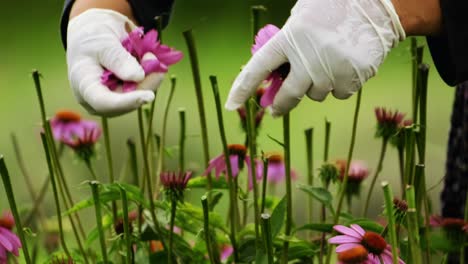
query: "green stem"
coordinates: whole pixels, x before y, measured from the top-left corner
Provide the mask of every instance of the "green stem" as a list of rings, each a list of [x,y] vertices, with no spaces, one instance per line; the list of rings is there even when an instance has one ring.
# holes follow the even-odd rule
[[[264,213],[261,215],[262,231],[264,239],[264,243],[265,245],[268,258],[268,264],[272,264],[274,263],[273,254],[273,244],[271,231],[270,216],[271,215],[267,214]]]
[[[327,120],[325,120],[325,140],[324,153],[323,160],[325,163],[328,162],[329,154],[329,150],[331,134],[331,122]]]
[[[174,255],[173,257],[173,247],[174,227],[176,213],[177,205],[177,200],[173,198],[171,200],[171,206],[170,225],[169,236],[168,255],[168,263],[171,264],[172,264],[175,257]]]
[[[230,199],[230,206],[229,204],[230,212],[230,224],[231,232],[230,237],[233,248],[233,254],[235,263],[239,262],[239,257],[237,248],[236,235],[236,223],[237,221],[236,216],[236,212],[237,205],[234,187],[234,182],[232,174],[232,167],[230,161],[224,125],[221,103],[217,81],[215,76],[210,76],[211,83],[215,101],[218,124],[222,144],[228,179]]]
[[[115,182],[113,164],[112,152],[111,148],[110,137],[108,122],[108,120],[105,116],[101,118],[102,123],[104,140],[106,152],[107,169],[108,171],[110,184]],[[112,201],[112,206],[113,220],[116,221],[117,219],[117,205],[115,201]],[[94,180],[96,180],[95,174],[94,176]],[[92,164],[86,164],[89,166]],[[86,163],[90,163],[89,161]]]
[[[186,114],[185,109],[179,109],[180,130],[179,141],[179,165],[180,171],[184,172],[185,170],[185,151],[186,131]]]
[[[314,179],[313,174],[314,169],[313,158],[313,128],[310,128],[305,130],[306,151],[307,171],[308,185],[313,187],[314,183]],[[313,199],[310,195],[308,198],[308,217],[309,223],[313,223],[313,210],[314,206]]]
[[[157,171],[156,175],[160,175],[160,173],[164,171],[165,146],[166,136],[167,121],[170,107],[171,103],[174,93],[176,85],[176,79],[175,77],[171,77],[171,88],[167,99],[163,117],[162,126],[161,137],[159,147],[159,157],[158,162]],[[158,189],[159,185],[157,183],[156,185],[156,189]]]
[[[385,201],[385,205],[387,217],[391,246],[392,248],[392,254],[393,264],[398,264],[398,257],[399,255],[397,238],[396,231],[395,218],[393,210],[393,196],[390,185],[386,182],[382,182],[382,186],[384,193]]]
[[[209,259],[212,264],[216,263],[215,259],[213,255],[211,237],[209,223],[209,208],[208,199],[206,195],[205,195],[201,197],[201,198],[203,210],[204,222],[204,231],[206,247],[208,252]]]
[[[377,166],[377,168],[373,176],[372,180],[367,196],[365,203],[363,214],[363,218],[367,216],[367,214],[373,190],[378,177],[383,167],[383,163],[388,143],[388,139],[383,137],[382,141],[381,150]]]
[[[128,208],[128,199],[127,194],[124,188],[120,187],[120,192],[122,201],[123,219],[124,231],[126,246],[126,262],[127,264],[132,263],[134,263],[133,256],[132,240],[131,236],[130,227],[130,223],[128,215],[129,215]]]
[[[334,224],[338,224],[344,198],[345,197],[348,178],[349,169],[352,158],[356,139],[358,120],[362,93],[362,89],[358,91],[356,104],[353,121],[353,125],[350,145],[347,159],[347,163],[342,183],[340,187],[340,191],[338,201],[338,203],[334,219]],[[326,260],[326,263],[329,264],[331,260],[332,251],[333,247],[329,245],[328,252]]]
[[[137,160],[137,156],[136,147],[135,143],[133,139],[129,138],[127,141],[127,145],[130,158],[130,164],[132,175],[132,184],[136,186],[139,186],[138,164]]]
[[[419,245],[420,243],[419,232],[418,213],[416,207],[416,203],[414,186],[408,185],[406,188],[406,197],[408,205],[407,216],[408,232],[408,236],[410,257],[411,263],[418,264],[422,263],[421,258],[421,253]]]
[[[68,249],[64,235],[63,228],[61,213],[60,204],[55,176],[55,174],[52,163],[52,159],[50,153],[50,149],[45,134],[41,133],[41,138],[44,150],[46,157],[47,164],[49,172],[50,180],[52,187],[54,198],[55,205],[56,209],[57,218],[59,229],[60,239],[62,247],[66,254],[68,258],[71,258],[71,256],[68,250]],[[51,126],[45,126],[47,128],[46,129]]]
[[[98,232],[99,234],[99,238],[101,249],[102,257],[105,264],[109,263],[108,259],[107,250],[105,239],[104,231],[102,223],[101,205],[100,196],[98,188],[100,183],[96,181],[92,181],[88,183],[91,187],[94,203],[96,219]]]
[[[405,176],[404,161],[404,147],[399,145],[397,150],[398,152],[398,161],[400,176],[401,195],[401,197],[404,197],[405,189],[405,179],[404,174]]]
[[[11,181],[8,170],[5,163],[4,157],[0,154],[0,175],[1,175],[6,194],[10,207],[12,213],[14,218],[16,227],[22,246],[22,248],[26,262],[28,264],[32,263],[31,260],[28,249],[28,247],[21,220],[19,214],[14,196],[13,187],[12,189]]]
[[[210,157],[209,152],[209,145],[207,127],[202,88],[200,73],[199,63],[197,54],[195,41],[193,35],[192,30],[186,30],[183,34],[188,47],[189,54],[193,76],[198,107],[203,147],[204,159],[204,166],[208,166]],[[211,173],[207,175],[208,182],[207,187],[209,192],[212,188],[212,177]]]
[[[414,185],[414,181],[415,151],[415,132],[413,127],[406,127],[405,130],[405,186],[408,185]]]
[[[247,133],[249,140],[248,139],[249,144],[250,160],[250,167],[252,180],[253,192],[253,198],[255,227],[256,240],[257,244],[257,248],[260,248],[261,243],[260,228],[260,215],[258,203],[258,186],[256,172],[256,148],[255,113],[252,111],[255,107],[255,102],[251,99],[246,102],[247,123],[246,121],[247,127]]]
[[[424,207],[424,223],[430,223],[430,212],[428,200],[426,191],[425,174],[425,166],[421,164],[417,164],[415,168],[415,176],[416,182],[418,182],[419,190],[416,194],[416,209],[418,209],[418,218],[421,214],[421,202]],[[424,258],[425,256],[424,263],[427,264],[431,264],[430,241],[429,232],[426,227],[423,231],[422,243],[427,246],[424,252]]]
[[[283,116],[283,135],[284,153],[285,171],[286,187],[287,209],[286,214],[285,235],[287,239],[291,234],[293,221],[292,198],[291,170],[291,166],[290,135],[290,118],[289,113]],[[282,261],[281,263],[285,264],[289,262],[288,261],[289,241],[286,239],[283,244],[283,248]]]
[[[88,169],[88,170],[90,173],[94,181],[97,181],[97,177],[90,160],[86,160],[85,162],[86,166]]]
[[[141,106],[137,111],[138,113],[138,119],[140,139],[140,143],[142,152],[143,160],[143,166],[144,176],[147,182],[146,184],[147,190],[148,199],[150,204],[150,212],[154,227],[156,233],[160,236],[161,242],[165,250],[167,248],[165,242],[165,241],[161,235],[162,233],[156,216],[155,207],[153,196],[154,193],[149,168],[147,150],[145,142],[145,138],[143,124],[143,114]]]
[[[265,213],[265,204],[267,188],[267,184],[268,166],[269,162],[268,158],[263,157],[262,159],[263,165],[262,184],[262,189],[261,208],[261,212],[262,214]]]

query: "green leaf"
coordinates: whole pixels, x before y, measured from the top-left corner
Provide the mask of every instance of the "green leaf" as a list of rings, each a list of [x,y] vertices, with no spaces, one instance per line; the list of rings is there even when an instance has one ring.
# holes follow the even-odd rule
[[[255,260],[256,258],[256,241],[255,237],[250,237],[246,239],[239,242],[239,261],[242,263],[249,263]]]
[[[86,247],[91,247],[91,245],[99,236],[99,231],[97,227],[93,228],[87,235],[86,242],[85,240]],[[113,226],[113,216],[111,215],[106,215],[102,218],[102,222],[103,230],[105,231],[109,229],[109,228]]]
[[[264,249],[258,249],[256,253],[255,264],[268,264],[268,256]]]
[[[208,183],[207,178],[203,176],[198,176],[200,177],[195,177],[190,179],[187,185],[188,188],[201,188],[206,189]],[[212,184],[212,188],[217,189],[228,189],[228,186],[226,181],[224,177],[221,177],[217,180],[213,179]]]
[[[333,230],[333,224],[323,223],[313,223],[311,224],[307,224],[296,229],[295,231],[311,230],[315,231],[326,232],[331,233]]]
[[[276,206],[272,213],[271,218],[271,229],[272,239],[274,239],[278,235],[281,230],[284,223],[284,221],[286,213],[287,205],[286,201],[286,196],[284,196],[281,200]]]
[[[289,247],[288,256],[289,261],[296,259],[309,259],[311,258],[317,253],[318,249],[307,242],[302,241],[295,243],[291,243]]]
[[[212,191],[213,194],[212,195],[211,200],[209,205],[210,211],[213,211],[214,209],[221,199],[223,195],[223,193],[219,191]]]
[[[189,203],[185,203],[178,206],[177,210],[177,214],[181,213],[186,214],[191,217],[197,220],[202,222],[204,221],[203,212],[201,208],[200,207],[196,207]],[[210,225],[214,227],[223,231],[224,233],[229,234],[229,232],[226,227],[221,216],[218,214],[214,212],[210,212],[209,215],[209,219]]]
[[[284,147],[284,143],[268,134],[267,133],[268,138],[269,138],[274,141],[274,142],[278,144],[282,147]]]
[[[333,199],[332,195],[327,189],[320,187],[313,187],[308,185],[300,184],[301,183],[297,184],[297,188],[298,188],[303,191],[310,195],[315,199],[325,205],[331,205]]]
[[[364,229],[370,231],[372,231],[378,233],[382,233],[384,229],[384,227],[374,221],[367,219],[363,218],[359,218],[357,219],[353,219],[349,221],[345,222],[345,226],[346,225],[356,224],[360,226]]]

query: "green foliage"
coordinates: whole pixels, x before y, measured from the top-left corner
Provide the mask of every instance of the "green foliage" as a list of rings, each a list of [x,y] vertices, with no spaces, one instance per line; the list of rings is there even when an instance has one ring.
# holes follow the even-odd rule
[[[200,189],[207,189],[208,182],[207,178],[203,176],[198,176],[200,177],[194,177],[190,179],[187,185],[187,188]],[[228,189],[228,185],[224,177],[220,177],[219,179],[213,179],[212,184],[212,188],[215,189]]]
[[[285,215],[286,215],[287,203],[286,196],[284,196],[276,206],[271,216],[271,235],[273,240],[274,240],[281,230],[284,223]]]

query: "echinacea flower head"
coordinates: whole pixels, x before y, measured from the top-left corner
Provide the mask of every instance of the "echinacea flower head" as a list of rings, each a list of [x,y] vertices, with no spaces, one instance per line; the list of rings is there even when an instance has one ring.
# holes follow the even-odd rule
[[[282,155],[278,153],[267,154],[266,159],[268,160],[267,177],[267,181],[274,184],[284,182],[286,174],[286,169],[284,159]],[[259,162],[257,166],[257,178],[262,180],[263,176],[263,163]],[[296,180],[297,178],[297,174],[295,170],[291,170],[291,179]]]
[[[226,244],[221,246],[221,260],[222,262],[226,262],[231,255],[232,255],[234,251],[232,246],[228,244]]]
[[[16,234],[13,233],[12,230],[15,224],[15,222],[11,212],[4,212],[0,220],[0,264],[6,264],[8,261],[8,257],[9,253],[19,257],[19,250],[22,246],[20,241]]]
[[[405,217],[408,210],[408,205],[406,201],[404,200],[399,199],[395,197],[393,200],[393,207],[396,223],[399,224],[403,221],[404,217]]]
[[[396,135],[399,131],[399,130],[403,125],[404,118],[405,114],[400,112],[396,110],[394,112],[383,107],[377,107],[374,109],[377,120],[377,126],[376,137],[381,138],[387,140]]]
[[[353,224],[349,227],[335,224],[334,229],[341,234],[333,237],[327,241],[331,244],[338,244],[336,251],[341,258],[340,261],[347,264],[354,263],[380,264],[380,257],[383,261],[383,263],[392,263],[392,258],[391,247],[382,236],[374,232],[366,231],[358,225]],[[364,259],[365,252],[364,254],[363,247],[367,252],[367,259]],[[353,258],[361,260],[361,262],[353,262]],[[404,264],[404,262],[399,258],[399,264]]]
[[[243,167],[245,162],[249,159],[247,155],[247,149],[244,145],[238,144],[229,144],[228,147],[229,156],[231,167],[232,176],[237,177],[240,171]],[[211,171],[215,170],[215,176],[218,180],[221,174],[224,174],[227,178],[227,167],[224,155],[224,152],[211,160],[210,161],[208,166],[203,175],[208,175]]]
[[[128,35],[122,42],[123,47],[133,56],[135,57],[142,67],[146,75],[153,73],[166,73],[170,65],[172,65],[180,61],[183,56],[182,52],[176,50],[166,45],[162,45],[158,39],[158,32],[154,29],[144,33],[143,28],[137,28],[128,34]],[[106,69],[101,77],[101,83],[107,86],[109,89],[114,91],[121,87],[122,92],[128,92],[136,90],[137,86],[137,83],[130,81],[123,81],[110,71]]]
[[[184,193],[188,182],[192,175],[192,172],[162,172],[160,175],[160,179],[165,191],[165,193],[171,201],[179,201],[183,202],[184,197]]]
[[[324,163],[319,169],[319,177],[321,180],[325,185],[329,185],[330,183],[334,183],[337,181],[339,174],[339,173],[338,169],[336,165],[331,163]]]
[[[73,131],[79,127],[82,119],[81,115],[79,113],[69,110],[61,110],[56,112],[55,116],[50,120],[50,123],[52,130],[53,135],[56,140],[59,140],[64,137],[68,137]]]
[[[123,217],[120,217],[115,221],[114,226],[114,230],[117,235],[119,235],[123,234],[125,229]],[[133,222],[138,219],[138,212],[135,210],[128,213],[128,219],[129,223],[128,227],[131,234],[133,231]]]
[[[290,63],[285,63],[275,70],[267,77],[263,83],[263,85],[265,88],[265,92],[260,100],[260,105],[265,108],[273,104],[274,98],[288,74],[290,70]],[[261,48],[276,34],[281,30],[272,24],[269,24],[264,27],[260,29],[255,38],[255,42],[251,50],[252,54],[254,54]]]

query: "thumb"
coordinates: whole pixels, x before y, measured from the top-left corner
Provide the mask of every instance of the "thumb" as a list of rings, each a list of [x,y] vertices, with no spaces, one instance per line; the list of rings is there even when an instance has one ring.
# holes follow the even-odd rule
[[[265,80],[271,72],[287,61],[281,50],[280,42],[284,40],[284,36],[282,31],[280,31],[261,48],[253,56],[235,80],[230,91],[225,107],[229,110],[234,110],[242,106],[247,99],[256,91],[261,82]]]
[[[114,73],[118,77],[123,80],[139,82],[143,80],[145,76],[145,73],[143,69],[136,59],[124,48],[120,42],[116,40],[112,40],[107,47],[103,47],[98,54],[98,59],[102,66]]]

